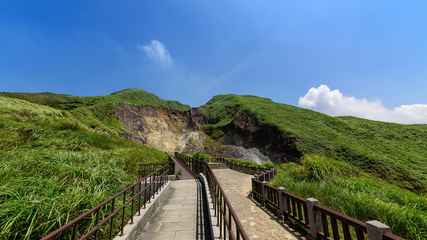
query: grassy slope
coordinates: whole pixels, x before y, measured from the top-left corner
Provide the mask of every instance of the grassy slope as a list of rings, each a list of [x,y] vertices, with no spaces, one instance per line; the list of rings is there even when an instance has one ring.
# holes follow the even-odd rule
[[[159,162],[166,161],[167,155],[159,151],[120,138],[121,125],[112,115],[114,105],[122,103],[161,106],[183,109],[188,107],[175,102],[164,101],[148,93],[137,90],[127,90],[105,97],[76,97],[54,94],[1,94],[10,96],[0,98],[0,184],[0,239],[35,239],[57,227],[86,209],[90,209],[107,196],[134,180],[137,174],[139,162]],[[28,100],[32,103],[17,98]]]
[[[427,125],[410,126],[378,122],[354,118],[336,118],[315,112],[287,105],[275,103],[268,99],[251,96],[222,95],[213,98],[201,111],[213,121],[207,127],[220,130],[222,126],[230,122],[236,112],[243,111],[253,116],[261,122],[267,124],[277,126],[283,133],[296,138],[298,147],[306,156],[298,163],[287,163],[280,166],[280,173],[273,184],[278,185],[284,185],[290,190],[305,196],[313,196],[319,198],[323,203],[364,220],[373,218],[378,219],[392,226],[394,231],[411,239],[423,239],[427,234],[427,149],[425,145],[427,138]]]
[[[87,97],[81,97],[45,92],[47,93],[16,93],[0,92],[0,96],[17,98],[39,104],[46,105],[59,109],[69,110],[84,106],[93,106],[112,105],[126,103],[126,104],[158,106],[181,110],[187,110],[191,108],[176,101],[164,100],[155,95],[140,89],[124,89],[107,96]]]

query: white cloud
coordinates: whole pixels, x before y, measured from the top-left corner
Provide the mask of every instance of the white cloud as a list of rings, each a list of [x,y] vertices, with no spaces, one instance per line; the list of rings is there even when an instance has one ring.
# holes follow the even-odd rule
[[[163,43],[157,40],[152,40],[151,42],[144,45],[138,45],[137,48],[145,53],[147,57],[156,62],[164,66],[169,66],[173,64],[173,60],[168,50]]]
[[[365,99],[361,99],[350,96],[345,96],[339,89],[331,90],[327,85],[322,85],[316,88],[312,88],[307,92],[305,96],[299,98],[299,106],[308,108],[334,116],[353,116],[380,121],[393,122],[407,124],[427,124],[427,104],[402,105],[394,108],[387,108],[379,101],[372,101]]]

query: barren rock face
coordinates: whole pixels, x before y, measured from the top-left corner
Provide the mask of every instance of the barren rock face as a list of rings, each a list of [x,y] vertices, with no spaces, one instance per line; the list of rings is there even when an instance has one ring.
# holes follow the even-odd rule
[[[195,151],[202,151],[206,135],[201,131],[198,130],[198,124],[193,122],[190,111],[185,112],[156,107],[123,105],[116,110],[116,116],[122,121],[126,128],[126,136],[130,139],[138,141],[153,147],[170,153],[174,152]]]
[[[279,162],[294,161],[300,158],[302,154],[296,147],[296,139],[282,134],[276,127],[267,125],[256,121],[253,117],[241,112],[237,113],[232,122],[223,128],[224,135],[223,140],[224,144],[229,145],[235,145],[243,147],[246,149],[245,155],[250,156],[258,156],[258,160],[267,159],[262,156],[268,156],[268,158],[275,162]]]
[[[147,145],[169,153],[178,152],[206,152],[218,156],[238,158],[256,161],[259,163],[269,161],[282,162],[292,160],[299,158],[301,154],[295,147],[295,140],[281,134],[278,130],[273,127],[258,123],[254,118],[243,113],[237,113],[233,121],[229,124],[223,127],[224,136],[220,139],[215,140],[211,139],[209,145],[205,141],[210,137],[202,130],[201,126],[206,123],[205,117],[200,113],[198,109],[193,109],[189,111],[181,111],[158,107],[125,105],[121,105],[116,110],[116,115],[120,121],[124,124],[125,128],[124,136],[131,140],[143,143]]]

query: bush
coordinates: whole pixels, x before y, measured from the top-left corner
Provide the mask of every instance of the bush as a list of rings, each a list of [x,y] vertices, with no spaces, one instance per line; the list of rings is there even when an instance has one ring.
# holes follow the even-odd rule
[[[193,153],[192,157],[197,159],[206,161],[210,161],[212,160],[212,156],[209,156],[211,155],[204,153],[198,152],[194,154]]]

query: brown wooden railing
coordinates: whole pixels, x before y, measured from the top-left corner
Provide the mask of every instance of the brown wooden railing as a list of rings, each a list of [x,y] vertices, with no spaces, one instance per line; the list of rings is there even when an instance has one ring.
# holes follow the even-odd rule
[[[318,234],[320,236],[324,239],[328,239],[331,238],[335,239],[341,236],[345,239],[353,239],[362,240],[366,239],[367,235],[367,229],[366,224],[357,220],[348,217],[340,213],[324,207],[320,206],[314,206],[314,213],[318,216],[320,216],[320,220],[322,224],[321,228]]]
[[[321,205],[316,199],[312,198],[305,199],[286,191],[283,187],[275,188],[267,184],[276,174],[276,170],[267,170],[256,173],[252,179],[252,190],[251,194],[252,198],[278,217],[282,221],[290,222],[306,232],[312,239],[351,240],[363,240],[367,239],[371,240],[398,240],[403,239],[398,236],[392,234],[388,227],[376,221],[362,222],[336,211]]]
[[[111,239],[117,234],[122,235],[125,224],[129,223],[133,224],[134,215],[140,215],[141,211],[161,189],[168,181],[169,166],[160,167],[158,165],[150,167],[151,175],[146,171],[147,175],[141,177],[133,184],[126,187],[92,209],[84,213],[41,239],[46,240],[63,239],[72,240],[77,239],[81,240],[88,239]]]
[[[226,196],[223,190],[214,174],[209,166],[208,162],[182,154],[176,153],[175,155],[176,159],[186,165],[189,170],[195,175],[202,173],[206,177],[211,194],[214,207],[214,213],[216,217],[217,221],[217,225],[220,230],[220,239],[241,240],[249,240],[248,236],[243,228],[241,223],[230,202]]]

